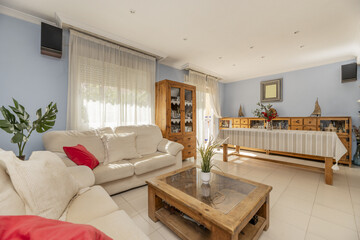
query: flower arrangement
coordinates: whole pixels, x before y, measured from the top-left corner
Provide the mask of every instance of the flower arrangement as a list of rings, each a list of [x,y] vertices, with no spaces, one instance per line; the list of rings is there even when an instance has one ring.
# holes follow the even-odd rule
[[[273,108],[271,104],[265,105],[259,102],[256,104],[260,107],[254,111],[253,114],[258,117],[260,118],[264,118],[267,122],[271,122],[271,120],[276,119],[274,118],[278,117],[277,111]]]

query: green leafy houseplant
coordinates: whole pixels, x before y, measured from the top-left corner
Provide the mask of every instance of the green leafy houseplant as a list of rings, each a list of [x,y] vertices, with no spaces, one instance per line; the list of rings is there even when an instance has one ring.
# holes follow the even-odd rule
[[[202,159],[201,164],[201,171],[205,173],[209,173],[214,166],[217,167],[217,166],[213,164],[212,159],[212,158],[216,153],[216,149],[222,145],[227,139],[223,140],[215,140],[211,137],[208,142],[209,143],[204,143],[200,145],[198,141],[198,150],[200,154]]]
[[[29,140],[30,136],[34,130],[39,133],[43,133],[49,130],[55,125],[56,115],[58,111],[56,103],[51,102],[46,108],[43,115],[40,107],[36,112],[37,119],[31,123],[30,119],[30,115],[26,112],[25,108],[14,99],[13,100],[14,106],[9,106],[13,113],[9,110],[3,106],[0,109],[4,119],[0,121],[0,128],[6,132],[14,135],[11,139],[11,143],[17,144],[19,151],[18,157],[24,160],[25,156],[23,155],[26,144]]]

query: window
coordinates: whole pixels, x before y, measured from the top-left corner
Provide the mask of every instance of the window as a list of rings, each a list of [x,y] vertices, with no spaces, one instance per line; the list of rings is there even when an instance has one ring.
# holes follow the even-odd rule
[[[71,30],[70,34],[69,79],[68,116],[68,123],[67,128],[80,130],[104,127],[115,127],[120,125],[149,124],[154,122],[155,80],[156,62],[155,58],[151,57],[87,35]]]

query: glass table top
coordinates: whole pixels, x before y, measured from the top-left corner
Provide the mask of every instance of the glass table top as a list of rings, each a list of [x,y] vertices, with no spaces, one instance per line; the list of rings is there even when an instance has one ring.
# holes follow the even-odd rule
[[[209,184],[202,183],[200,175],[202,169],[194,168],[189,169],[171,176],[165,178],[166,183],[175,188],[218,210],[226,214],[250,194],[257,186],[244,182],[211,172],[211,179]]]

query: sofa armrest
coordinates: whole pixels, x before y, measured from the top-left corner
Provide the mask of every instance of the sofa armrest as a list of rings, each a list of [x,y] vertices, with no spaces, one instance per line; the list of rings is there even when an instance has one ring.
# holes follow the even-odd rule
[[[75,180],[79,183],[80,189],[93,186],[95,183],[95,177],[92,171],[89,167],[85,166],[73,166],[71,167],[67,167],[68,172],[73,176]]]
[[[184,148],[185,147],[181,144],[171,141],[167,139],[163,138],[160,142],[158,146],[158,151],[171,154],[171,155],[175,156],[179,153],[178,152],[183,150]]]

